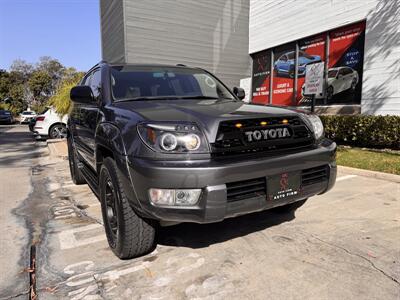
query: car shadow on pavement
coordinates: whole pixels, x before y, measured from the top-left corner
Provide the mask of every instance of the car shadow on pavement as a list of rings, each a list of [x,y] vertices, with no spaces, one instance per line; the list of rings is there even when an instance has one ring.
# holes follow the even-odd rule
[[[157,243],[160,245],[169,246],[187,247],[196,249],[207,247],[213,244],[221,243],[238,237],[242,237],[292,220],[295,218],[295,212],[281,213],[274,212],[272,209],[266,211],[258,212],[234,218],[230,218],[218,223],[205,224],[185,223],[168,227],[161,227],[158,233]]]

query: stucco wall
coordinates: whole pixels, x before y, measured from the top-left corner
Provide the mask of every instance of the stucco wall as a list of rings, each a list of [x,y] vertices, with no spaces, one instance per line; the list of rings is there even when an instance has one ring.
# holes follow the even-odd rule
[[[214,73],[230,87],[238,86],[241,78],[250,76],[250,58],[248,54],[249,4],[248,0],[174,0],[152,1],[124,0],[126,40],[126,61],[133,63],[144,63],[183,64],[205,68]]]
[[[400,114],[400,2],[396,0],[355,0],[351,1],[339,0],[308,0],[300,1],[290,0],[280,1],[250,0],[249,49],[249,53],[253,53],[321,32],[366,19],[366,30],[363,84],[361,107],[361,112],[367,114]]]
[[[100,3],[101,30],[102,58],[110,62],[124,62],[125,58],[124,31],[123,1],[119,0],[101,0]]]

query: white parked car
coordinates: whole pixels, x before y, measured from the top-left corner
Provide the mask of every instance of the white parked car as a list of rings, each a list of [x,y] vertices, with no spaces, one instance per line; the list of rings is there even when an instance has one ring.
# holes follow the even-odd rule
[[[354,91],[359,81],[359,77],[358,72],[353,69],[349,67],[337,67],[328,69],[328,76],[326,94],[328,102],[334,95],[344,91],[349,90]],[[325,97],[322,93],[315,96],[316,99],[321,99]],[[304,90],[305,86],[303,84],[302,91],[302,96],[308,96],[304,94]]]
[[[56,112],[54,108],[50,107],[40,115],[36,117],[36,122],[33,129],[33,132],[41,137],[48,137],[52,139],[59,138],[67,138],[67,130],[66,123],[67,125],[68,115],[61,116]]]
[[[28,123],[32,120],[31,119],[36,117],[36,112],[32,111],[23,111],[20,115],[20,124]]]

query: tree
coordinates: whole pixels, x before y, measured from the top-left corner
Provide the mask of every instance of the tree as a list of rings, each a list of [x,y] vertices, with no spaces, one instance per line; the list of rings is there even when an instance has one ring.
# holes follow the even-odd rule
[[[17,60],[14,60],[10,67],[10,71],[13,72],[20,73],[20,74],[25,82],[28,81],[30,74],[33,72],[34,68],[32,64],[28,63],[24,60],[20,59],[15,59]]]
[[[76,72],[74,68],[69,68],[67,74],[68,74],[61,82],[55,94],[49,100],[49,104],[53,106],[59,115],[64,115],[69,114],[72,108],[72,104],[70,98],[70,92],[71,88],[78,84],[84,74],[83,72]]]
[[[52,94],[54,93],[61,79],[64,77],[66,69],[58,60],[54,59],[49,56],[44,56],[39,58],[39,61],[36,66],[36,70],[39,70],[47,73],[51,78],[51,82]]]
[[[0,101],[4,100],[5,98],[9,97],[9,91],[11,83],[10,80],[10,76],[8,72],[4,70],[0,69]]]
[[[39,102],[41,104],[45,103],[48,100],[52,93],[52,79],[48,73],[44,71],[40,70],[38,70],[33,72],[29,79],[28,84],[29,89],[32,94],[33,98],[33,101]],[[28,96],[30,92],[26,91],[25,95]],[[27,100],[29,99],[24,99]]]

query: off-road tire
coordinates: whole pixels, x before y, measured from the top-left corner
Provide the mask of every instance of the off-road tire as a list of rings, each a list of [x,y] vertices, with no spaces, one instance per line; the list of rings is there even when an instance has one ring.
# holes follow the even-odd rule
[[[79,164],[75,150],[73,146],[71,138],[67,138],[68,152],[68,156],[70,171],[72,181],[77,185],[85,184],[86,182],[81,172],[78,167],[78,162]]]
[[[154,248],[156,229],[155,221],[142,218],[137,215],[130,205],[122,186],[118,169],[114,160],[110,158],[106,158],[103,162],[100,173],[100,179],[99,183],[100,191],[100,197],[103,219],[108,242],[110,247],[116,256],[122,259],[128,259],[140,256],[148,253]],[[115,212],[117,224],[116,233],[113,233],[107,212],[110,208],[106,203],[106,190],[107,184],[112,184],[115,204]]]
[[[284,214],[291,212],[295,212],[296,210],[306,203],[307,199],[302,200],[298,201],[289,204],[273,208],[273,211],[277,213]]]

